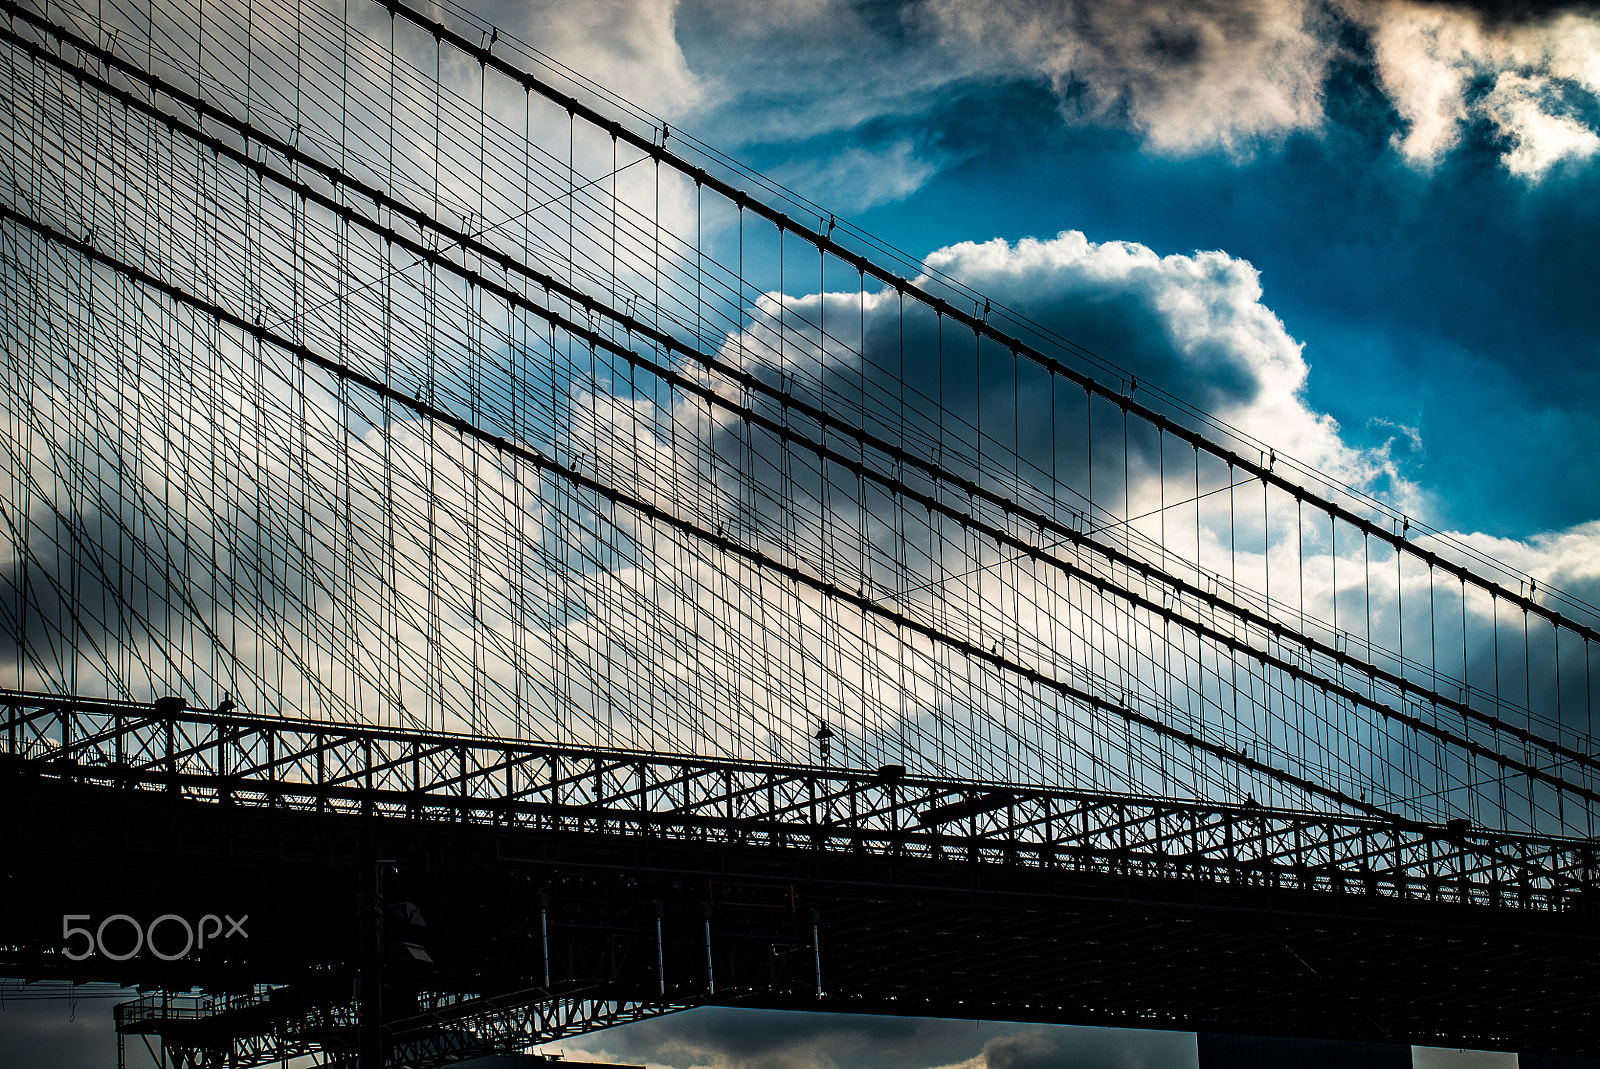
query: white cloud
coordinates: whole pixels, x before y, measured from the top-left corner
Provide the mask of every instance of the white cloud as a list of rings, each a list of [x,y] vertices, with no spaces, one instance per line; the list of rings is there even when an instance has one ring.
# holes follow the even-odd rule
[[[1493,25],[1469,9],[1409,0],[1338,0],[1337,12],[1299,0],[1186,3],[1091,3],[1073,0],[1048,5],[1002,0],[976,4],[928,0],[947,47],[978,51],[987,73],[1046,77],[1055,90],[1068,121],[1089,124],[1126,124],[1158,151],[1177,155],[1221,149],[1237,156],[1298,130],[1315,130],[1324,123],[1323,88],[1332,63],[1343,55],[1338,30],[1352,22],[1370,33],[1376,78],[1405,126],[1393,139],[1396,150],[1419,169],[1431,169],[1458,145],[1469,122],[1487,121],[1505,142],[1501,163],[1514,175],[1535,183],[1563,160],[1584,159],[1600,151],[1594,129],[1572,113],[1574,97],[1600,92],[1600,17],[1570,12]]]
[[[997,67],[1009,66],[1047,77],[1060,99],[1064,116],[1075,122],[1125,121],[1159,151],[1176,155],[1217,149],[1244,155],[1261,142],[1320,125],[1323,117],[1322,86],[1334,48],[1319,22],[1319,7],[1299,0],[1206,0],[1202,2],[1110,3],[1076,0],[1047,6],[1020,0],[995,0],[980,4],[930,0],[929,5],[951,50],[978,49]]]
[[[1501,156],[1503,165],[1515,176],[1536,182],[1562,161],[1587,159],[1600,151],[1600,135],[1570,117],[1548,113],[1542,104],[1549,94],[1549,79],[1541,76],[1524,77],[1511,71],[1502,71],[1497,78],[1494,88],[1483,100],[1481,109],[1511,146]]]
[[[772,170],[771,176],[784,185],[797,190],[813,200],[842,212],[859,212],[883,204],[896,202],[912,194],[946,164],[943,158],[922,153],[910,139],[901,139],[879,148],[853,147],[827,156],[802,159]]]
[[[654,113],[671,118],[701,103],[707,88],[701,77],[689,69],[675,35],[678,0],[562,0],[535,4],[512,0],[472,5],[475,12],[485,21],[508,31],[572,69]]]
[[[1600,17],[1569,12],[1521,22],[1486,24],[1472,11],[1410,0],[1342,0],[1349,15],[1370,32],[1378,80],[1406,127],[1393,138],[1396,149],[1418,169],[1430,170],[1458,145],[1469,122],[1486,121],[1505,142],[1500,161],[1511,174],[1536,183],[1563,161],[1587,159],[1600,151],[1600,136],[1574,113],[1573,101],[1600,93]]]
[[[1048,82],[1068,123],[1130,128],[1155,152],[1176,156],[1220,151],[1241,159],[1298,131],[1317,131],[1326,124],[1325,88],[1335,64],[1356,60],[1345,36],[1353,28],[1368,34],[1376,82],[1400,118],[1394,149],[1420,170],[1430,169],[1457,147],[1470,124],[1483,123],[1503,140],[1502,162],[1515,176],[1537,183],[1562,161],[1581,160],[1600,150],[1584,110],[1600,90],[1600,17],[1572,11],[1491,23],[1469,8],[1410,0],[1155,0],[1066,0],[1045,4],[1021,0],[923,0],[871,11],[845,0],[755,7],[748,4],[693,10],[691,53],[701,66],[702,110],[723,139],[798,142],[879,119],[925,113],[934,99],[949,99],[956,87],[1030,80]],[[922,157],[925,168],[890,168],[910,187],[946,162]]]
[[[1397,150],[1415,165],[1426,168],[1436,165],[1459,141],[1468,113],[1463,97],[1466,79],[1483,44],[1475,22],[1442,11],[1409,6],[1398,10],[1392,5],[1371,5],[1355,9],[1371,27],[1377,74],[1384,91],[1408,128],[1392,139]]]
[[[1264,302],[1259,273],[1251,263],[1220,251],[1162,256],[1137,242],[1090,242],[1081,232],[1066,230],[1052,239],[963,243],[939,250],[926,257],[929,270],[957,278],[974,289],[1049,325],[1155,384],[1171,387],[1221,420],[1342,481],[1357,486],[1385,485],[1405,499],[1415,491],[1397,473],[1386,450],[1360,450],[1344,442],[1337,420],[1310,407],[1304,396],[1309,370],[1300,345]]]
[[[1543,601],[1547,590],[1554,588],[1594,601],[1600,601],[1600,520],[1592,520],[1561,530],[1540,533],[1525,539],[1505,538],[1479,533],[1452,533],[1446,536],[1482,556],[1488,557],[1520,573],[1532,576],[1539,586],[1534,595]]]

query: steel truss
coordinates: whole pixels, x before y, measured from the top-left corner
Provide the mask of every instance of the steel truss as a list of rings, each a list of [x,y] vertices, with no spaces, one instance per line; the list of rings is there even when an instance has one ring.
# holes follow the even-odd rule
[[[118,1038],[134,1035],[160,1037],[162,1053],[175,1069],[201,1069],[208,1066],[244,1067],[321,1054],[330,1039],[356,1028],[354,1005],[322,1005],[286,1012],[273,1006],[271,990],[243,996],[153,993],[113,1007]]]
[[[1594,835],[1591,650],[1600,630],[1565,614],[1560,597],[1440,555],[1411,520],[1078,369],[1071,347],[920,276],[915,282],[398,0],[378,0],[390,20],[388,138],[347,140],[346,117],[377,101],[307,80],[307,98],[339,116],[337,166],[322,115],[300,108],[302,47],[296,23],[294,121],[279,128],[245,81],[243,118],[202,79],[228,21],[196,8],[193,79],[104,36],[101,20],[0,0],[13,83],[24,89],[7,132],[34,164],[0,208],[18,308],[19,381],[41,384],[9,410],[39,440],[71,443],[27,478],[63,487],[55,522],[12,532],[22,562],[69,551],[120,574],[83,522],[84,502],[125,493],[84,462],[128,453],[120,421],[117,435],[84,436],[99,366],[91,339],[143,337],[144,302],[196,317],[156,339],[186,376],[178,393],[251,367],[255,410],[232,423],[264,441],[297,427],[298,499],[266,477],[237,480],[226,464],[162,472],[184,501],[209,497],[218,519],[258,516],[208,541],[212,609],[242,528],[277,547],[269,515],[299,506],[305,524],[321,491],[339,501],[339,535],[319,555],[282,527],[282,561],[297,561],[302,589],[247,606],[269,626],[286,605],[318,623],[264,642],[305,686],[248,665],[235,677],[186,670],[183,634],[139,623],[177,668],[127,687],[131,653],[102,657],[105,673],[82,688],[148,696],[170,686],[210,702],[222,681],[252,710],[292,710],[291,718],[187,709],[183,697],[145,703],[71,696],[81,676],[49,668],[0,693],[0,774],[22,804],[9,807],[8,834],[32,853],[34,886],[6,888],[42,917],[63,887],[92,885],[120,867],[203,860],[213,889],[270,880],[286,911],[278,929],[312,918],[289,955],[270,933],[230,958],[141,964],[142,983],[286,986],[247,996],[150,996],[118,1009],[118,1036],[150,1036],[184,1069],[313,1057],[353,1065],[358,1009],[329,938],[343,919],[353,865],[431,837],[461,849],[417,884],[465,888],[443,914],[511,917],[491,948],[480,923],[455,946],[490,962],[477,972],[436,973],[386,1024],[393,1065],[436,1066],[711,1002],[1202,1028],[1296,1028],[1493,1044],[1500,1035],[1586,1049],[1593,1031],[1574,978],[1593,956],[1596,840],[1486,831],[1448,815],[1509,822],[1508,781],[1532,829]],[[730,707],[697,682],[652,709],[633,701],[623,627],[597,625],[544,663],[521,646],[530,628],[528,551],[548,540],[579,553],[546,570],[561,583],[583,553],[655,559],[667,619],[675,605],[763,593],[763,582],[818,594],[832,609],[804,620],[800,601],[764,604],[794,616],[798,657],[778,666],[738,612],[731,673],[766,679],[803,726],[818,717],[850,729],[860,711],[882,706],[865,683],[868,665],[898,694],[917,694],[923,639],[942,653],[926,665],[927,693],[960,696],[951,664],[966,666],[975,758],[919,776],[892,762],[918,749],[851,750],[863,768],[809,764],[809,725],[785,733],[778,762],[691,755],[705,711]],[[640,431],[576,431],[552,393],[547,423],[525,407],[560,375],[595,376],[603,363],[728,422],[746,463],[726,501],[714,478],[655,497],[634,461]],[[394,571],[409,496],[385,491],[386,535],[363,547],[362,479],[377,479],[376,454],[362,458],[364,422],[387,428],[412,417],[473,449],[463,532],[435,525],[433,430],[417,470],[427,472],[430,540],[445,530],[443,555],[432,540],[414,639],[428,653],[414,680],[401,666],[399,620],[423,569]],[[776,318],[779,365],[786,345],[852,350],[858,382],[772,377],[716,339],[745,336],[747,305],[770,288],[745,275],[745,214],[776,238],[777,293],[785,293],[785,244],[814,251],[819,294],[841,266],[859,280],[859,343],[781,309]],[[527,720],[525,691],[498,687],[478,649],[499,649],[478,592],[500,565],[514,581],[509,679],[604,678],[607,711],[671,720],[669,752],[524,740],[597,737],[643,747],[642,735],[587,734],[572,695],[553,689],[546,720]],[[972,418],[951,407],[907,419],[905,304],[931,318],[943,368],[946,325],[972,334]],[[533,539],[521,525],[485,563],[479,456],[548,483],[564,511]],[[985,359],[1009,360],[1018,433],[1027,386],[1052,398],[1049,479],[1016,435],[983,422]],[[433,93],[432,209],[407,194],[405,163],[381,179],[360,161],[406,129],[405,93]],[[1080,663],[978,584],[961,597],[921,597],[956,560],[990,573],[1015,604],[1079,630],[1103,667]],[[869,374],[868,279],[898,302],[899,388],[884,394]],[[318,704],[328,663],[365,681],[370,635],[395,635],[394,661],[376,666],[378,704]],[[1349,568],[1360,540],[1360,610],[1319,604],[1305,594],[1306,557]],[[807,640],[859,660],[861,684],[811,703]],[[69,581],[51,623],[61,658],[107,638]],[[1227,489],[1227,567],[1201,568],[1202,501]],[[695,187],[695,239],[663,225],[659,187],[663,170]],[[737,211],[738,269],[701,239],[701,197]],[[468,381],[454,384],[434,368],[439,312],[466,331]],[[565,165],[542,176],[532,116],[537,106],[565,114]],[[544,192],[566,208],[565,273],[535,252]],[[485,109],[490,71],[526,94],[521,141]],[[432,37],[435,73],[408,83],[393,32],[398,22]],[[478,68],[477,107],[452,112],[439,56],[455,53]],[[1319,740],[1397,747],[1397,788]],[[650,216],[619,195],[615,176],[636,163],[656,170],[657,205]],[[698,627],[658,640],[647,624],[638,647],[647,655],[719,653]],[[1158,514],[1136,511],[1128,474],[1155,442]],[[1206,672],[1229,667],[1235,702],[1208,734]],[[1468,612],[1495,647],[1493,684],[1469,666]],[[610,139],[611,170],[581,168],[573,146],[584,131]],[[1171,508],[1194,507],[1194,559],[1166,543]],[[1502,618],[1521,617],[1521,673],[1499,671]],[[63,968],[55,942],[17,938],[12,961]],[[451,639],[449,594],[469,591],[472,650]],[[750,465],[764,455],[779,474],[770,525]],[[1043,763],[1034,770],[1004,728],[1012,700]],[[1122,495],[1095,490],[1093,457],[1121,457]],[[1236,567],[1255,545],[1236,534],[1259,501],[1262,571]],[[1101,724],[1079,751],[1047,758],[1081,714]],[[1301,588],[1290,598],[1266,564],[1292,548]],[[867,621],[895,635],[887,658],[839,621]],[[721,461],[717,433],[683,435],[685,458]],[[310,717],[330,709],[440,729],[400,729]],[[130,512],[170,534],[173,513],[134,495]],[[549,330],[550,380],[529,372],[530,340]],[[185,354],[195,322],[239,344],[237,366],[215,338]],[[1459,605],[1461,666],[1434,618]],[[456,209],[439,198],[441,171],[478,194]],[[626,282],[650,248],[653,302]],[[337,308],[337,332],[307,332],[308,309]],[[338,419],[308,423],[322,375]],[[162,214],[135,221],[127,206],[179,192]],[[517,178],[504,161],[521,161],[522,214],[495,186]],[[38,599],[23,590],[13,628],[21,646]],[[619,515],[668,537],[632,548]],[[389,277],[423,265],[428,281],[414,296]],[[325,488],[311,441],[344,463]],[[1074,591],[1112,614],[1075,624]],[[506,327],[506,385],[485,376]],[[899,404],[898,419],[872,415],[867,390]],[[299,413],[276,409],[274,375],[299,400]],[[247,69],[264,41],[252,23],[240,43]],[[101,195],[103,174],[131,181],[122,200]],[[401,692],[438,704],[420,720],[404,708]],[[576,239],[574,217],[599,210],[595,234]],[[426,324],[422,348],[388,324]],[[196,459],[203,439],[162,427]],[[402,436],[383,442],[386,487]],[[552,984],[551,930],[566,938]],[[341,63],[348,62],[352,25],[341,15]],[[163,158],[196,158],[190,170],[161,171]],[[349,608],[376,579],[377,606]],[[704,584],[673,553],[722,578]],[[189,214],[200,256],[181,251]]]
[[[1141,578],[1126,590],[1118,582],[1046,554],[1026,538],[982,518],[983,509],[972,514],[943,502],[939,495],[929,495],[898,479],[870,469],[864,458],[858,463],[822,443],[802,442],[796,433],[750,409],[736,406],[730,412],[826,459],[893,491],[904,500],[931,509],[962,526],[969,523],[1009,551],[1048,563],[1059,572],[1122,601],[1153,619],[1185,629],[1222,649],[1281,675],[1283,679],[1311,686],[1330,697],[1368,711],[1419,736],[1454,748],[1462,754],[1506,773],[1513,773],[1590,804],[1598,797],[1583,777],[1569,778],[1571,772],[1593,771],[1596,762],[1583,745],[1569,745],[1472,707],[1465,688],[1456,699],[1421,685],[1401,671],[1393,671],[1339,649],[1336,635],[1327,641],[1261,614],[1241,600],[1236,604],[1201,586],[1178,578],[1036,512],[999,497],[959,474],[924,466],[923,475],[985,500],[985,508],[1024,518],[1043,532],[1106,555],[1108,561]],[[61,72],[71,71],[80,84],[87,84],[126,107],[145,112],[247,172],[321,205],[349,224],[369,231],[386,243],[463,277],[514,306],[528,305],[513,289],[493,286],[492,281],[450,260],[441,249],[453,246],[469,250],[482,262],[491,262],[508,275],[516,275],[583,307],[585,316],[594,314],[609,318],[629,333],[650,338],[665,353],[676,354],[724,373],[733,373],[708,356],[613,309],[608,310],[598,301],[483,244],[464,231],[455,230],[415,209],[400,212],[420,230],[445,239],[439,246],[415,242],[375,222],[385,211],[392,218],[403,206],[376,189],[367,188],[347,174],[305,156],[292,145],[276,142],[198,98],[193,98],[77,36],[8,2],[0,6],[62,47],[55,51],[7,30],[7,40],[36,58],[46,59]],[[1060,680],[1017,669],[1018,665],[1001,657],[999,645],[955,641],[936,628],[921,625],[899,613],[885,610],[860,592],[852,599],[847,588],[818,584],[728,544],[719,529],[715,536],[684,521],[650,515],[706,543],[715,545],[795,581],[806,582],[837,602],[945,644],[967,660],[1011,672],[1033,684],[1044,685],[1090,707],[1140,725],[1225,765],[1264,775],[1382,819],[1388,815],[1360,799],[1259,762],[1245,750],[1172,729],[1159,718],[1141,715],[1129,708],[1126,694],[1120,702],[1062,686]],[[866,275],[871,274],[1006,347],[1014,354],[1023,353],[1088,390],[1093,384],[1016,340],[996,333],[986,322],[959,314],[957,309],[836,246],[826,236],[809,232],[781,213],[771,217],[782,229],[813,238],[819,251],[834,254]],[[249,144],[254,141],[318,175],[331,189],[357,193],[374,206],[373,218],[342,203],[314,183],[282,173],[229,142],[158,109],[153,102],[159,94],[193,111],[200,124],[214,120],[230,127]],[[523,309],[635,366],[647,369],[696,396],[715,397],[715,392],[703,387],[696,389],[691,380],[547,309],[529,305]],[[26,227],[65,248],[112,267],[127,277],[166,293],[149,278],[136,277],[123,265],[92,251],[90,242],[72,239],[6,209],[5,220]],[[1446,563],[1429,552],[1415,549],[1402,536],[1333,509],[1365,538],[1379,538],[1416,555],[1431,569],[1436,567],[1454,575]],[[107,72],[112,70],[150,88],[150,102],[69,61],[65,50],[69,44],[72,55],[95,58]],[[436,37],[479,57],[479,61],[514,74],[504,63],[444,28],[422,20]],[[1463,718],[1462,733],[1408,712],[1412,699]],[[1116,400],[1124,409],[1146,415],[1164,433],[1178,434],[1159,414],[1141,409],[1128,398],[1098,389],[1104,398]],[[689,169],[698,183],[704,180],[716,191],[756,210],[762,207],[732,187],[720,186],[702,172]],[[1491,583],[1483,588],[1528,612],[1544,613],[1537,603]],[[1383,698],[1344,683],[1347,668],[1392,691]],[[914,455],[890,442],[871,440],[872,448],[901,466]],[[1324,666],[1316,669],[1294,656],[1279,656],[1269,639],[1298,647]],[[682,170],[687,166],[660,147],[631,136],[639,149]],[[1254,468],[1229,451],[1226,462],[1262,478],[1262,485],[1278,485],[1282,478]],[[1557,617],[1549,617],[1556,626],[1567,628],[1586,641],[1594,636],[1592,630]],[[231,318],[208,307],[202,309],[222,323],[249,331],[248,318]],[[1224,618],[1239,620],[1263,632],[1250,638],[1240,638]],[[1490,731],[1495,744],[1468,737],[1465,728],[1467,720]],[[575,470],[563,472],[577,485],[602,493],[608,488],[582,477]],[[417,22],[421,16],[401,5],[385,4],[394,16]],[[1547,751],[1561,760],[1550,765],[1527,754],[1529,746]],[[167,295],[201,306],[204,300],[177,288]],[[328,370],[337,370],[308,350],[295,354]],[[820,409],[806,413],[821,428],[834,425]],[[393,391],[377,391],[388,401],[405,404],[406,398]],[[421,403],[419,394],[415,409],[433,418],[440,414]],[[756,378],[734,376],[746,388],[759,384]],[[867,445],[870,437],[861,431],[847,433]],[[602,122],[601,117],[578,107],[588,121]],[[360,378],[339,367],[340,374],[355,383]],[[463,425],[455,429],[482,434],[481,429]],[[525,88],[549,94],[531,80]],[[1142,584],[1154,582],[1154,587],[1141,594]],[[1169,608],[1168,593],[1180,596]],[[1333,507],[1308,498],[1317,508]],[[256,322],[256,337],[267,336]],[[1298,502],[1305,492],[1297,489],[1294,496]],[[613,138],[626,133],[613,128]]]
[[[807,849],[1294,889],[1549,911],[1571,910],[1594,889],[1595,846],[1586,840],[1480,831],[1460,822],[1440,825],[911,775],[896,765],[874,770],[731,761],[316,721],[226,715],[186,709],[176,698],[145,703],[0,692],[4,747],[39,775],[77,783],[177,792],[186,798],[306,811],[752,846]]]
[[[118,1035],[161,1036],[162,1050],[175,1069],[206,1069],[217,1066],[241,1069],[309,1056],[322,1065],[352,1069],[356,1063],[355,1040],[359,1012],[355,1001],[321,1004],[286,1011],[273,1007],[271,990],[243,996],[151,994],[114,1007]],[[688,1001],[644,1001],[616,997],[592,985],[567,984],[492,997],[438,996],[425,1011],[387,1025],[387,1064],[408,1069],[432,1069],[469,1058],[515,1051],[690,1008]]]
[[[691,1002],[650,1002],[606,997],[603,993],[576,994],[523,1000],[523,996],[466,1000],[393,1024],[388,1030],[394,1045],[389,1063],[415,1069],[430,1069],[469,1057],[524,1049],[619,1025],[690,1009]],[[340,1059],[325,1064],[354,1067],[354,1059]]]

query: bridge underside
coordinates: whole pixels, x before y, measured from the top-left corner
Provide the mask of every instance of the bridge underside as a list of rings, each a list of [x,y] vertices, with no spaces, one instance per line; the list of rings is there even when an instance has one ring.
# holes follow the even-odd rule
[[[397,983],[488,996],[587,985],[616,999],[1350,1038],[1570,1054],[1600,1054],[1593,1004],[1584,981],[1600,947],[1593,917],[1259,886],[1217,884],[768,846],[754,847],[417,819],[369,818],[186,799],[176,792],[76,783],[35,774],[13,760],[0,775],[0,848],[8,860],[0,911],[29,925],[4,951],[3,971],[31,979],[109,980],[168,989],[244,990],[260,982],[289,984],[311,999],[348,1000],[354,975],[357,891],[375,857],[397,861],[387,897],[417,902],[428,921],[423,941],[435,965]],[[119,966],[100,956],[77,965],[62,959],[58,915],[121,914],[146,922],[162,914],[247,916],[248,947],[235,937],[170,963],[142,955]]]

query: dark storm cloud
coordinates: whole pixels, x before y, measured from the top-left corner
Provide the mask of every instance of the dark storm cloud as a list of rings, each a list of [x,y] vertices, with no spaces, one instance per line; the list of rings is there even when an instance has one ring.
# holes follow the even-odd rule
[[[1105,1029],[1037,1028],[989,1040],[973,1069],[1174,1069],[1193,1064],[1196,1056],[1194,1037],[1186,1033]]]
[[[79,659],[103,670],[118,662],[117,649],[144,646],[166,638],[186,603],[193,604],[200,588],[168,568],[172,542],[182,543],[182,534],[136,517],[130,501],[119,518],[89,507],[70,515],[39,509],[21,527],[30,537],[0,572],[0,666],[17,667],[25,650],[29,661],[51,670]]]
[[[1487,24],[1498,25],[1542,20],[1554,15],[1565,13],[1592,15],[1600,11],[1600,4],[1592,0],[1412,0],[1419,4],[1430,7],[1447,8],[1477,15]]]
[[[117,1046],[111,1011],[112,999],[64,999],[12,999],[0,1001],[0,1041],[6,1064],[52,1069],[116,1064]],[[142,1061],[135,1051],[129,1063],[137,1067]]]
[[[675,1068],[712,1065],[720,1069],[917,1069],[960,1063],[980,1054],[985,1041],[1017,1027],[966,1021],[714,1008],[686,1012],[598,1034],[582,1041],[583,1049],[622,1061],[643,1060]]]

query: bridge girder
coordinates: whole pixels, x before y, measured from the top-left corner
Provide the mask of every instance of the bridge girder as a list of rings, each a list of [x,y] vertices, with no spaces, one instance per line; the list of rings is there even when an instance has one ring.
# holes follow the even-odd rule
[[[596,997],[621,1004],[711,1004],[1307,1035],[1593,1054],[1596,1030],[1582,979],[1600,942],[1582,844],[1453,829],[1385,827],[1363,820],[829,769],[718,762],[289,721],[275,722],[36,698],[18,699],[4,736],[20,740],[4,764],[4,848],[31,877],[7,881],[4,911],[22,922],[4,968],[29,977],[111,978],[166,989],[240,990],[256,983],[349,985],[357,874],[379,856],[400,862],[395,893],[417,900],[429,915],[429,952],[445,971],[428,982],[466,994],[525,990],[553,982],[598,984]],[[59,913],[147,916],[204,911],[249,914],[252,939],[188,961],[66,962],[61,953]],[[321,780],[283,775],[294,763],[230,763],[278,775],[224,773],[221,764],[269,742],[281,754],[299,745],[323,754]],[[60,759],[52,724],[95,743]],[[116,717],[131,725],[120,767],[93,760],[117,747]]]

